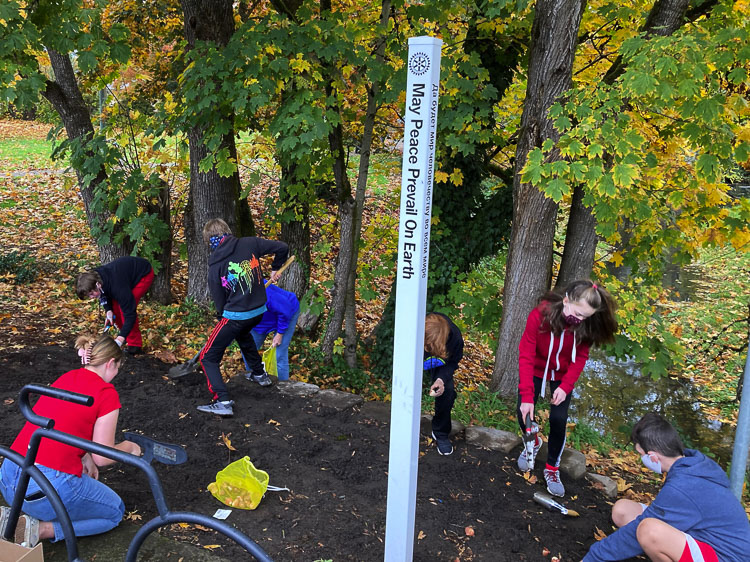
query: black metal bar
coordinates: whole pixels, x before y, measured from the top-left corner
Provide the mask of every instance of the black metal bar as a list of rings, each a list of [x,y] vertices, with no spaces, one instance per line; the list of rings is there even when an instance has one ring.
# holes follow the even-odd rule
[[[94,400],[93,397],[47,386],[31,384],[23,387],[19,394],[19,406],[25,418],[30,422],[41,427],[49,429],[54,428],[54,420],[37,415],[31,408],[28,398],[29,394],[34,393],[86,406],[91,406]]]
[[[76,562],[81,560],[78,553],[77,541],[69,515],[63,503],[54,487],[36,465],[24,466],[25,457],[6,447],[0,445],[0,456],[6,457],[4,462],[13,462],[22,468],[22,475],[26,474],[26,485],[17,487],[16,494],[12,503],[9,520],[2,538],[7,541],[13,542],[14,533],[21,510],[28,483],[29,475],[44,493],[55,511],[58,520],[63,530],[69,561]]]
[[[172,512],[168,508],[159,477],[154,468],[143,458],[53,429],[54,420],[35,414],[29,405],[28,394],[35,393],[91,407],[94,397],[42,385],[31,384],[23,387],[19,395],[19,406],[25,418],[39,427],[31,436],[26,457],[0,445],[0,453],[12,460],[22,468],[11,510],[10,522],[17,522],[31,477],[47,495],[62,525],[70,562],[79,562],[76,537],[68,514],[55,489],[44,475],[34,464],[41,439],[47,438],[138,468],[146,473],[159,516],[146,523],[135,535],[128,549],[126,562],[135,562],[139,549],[150,533],[165,525],[182,522],[200,524],[221,533],[238,543],[261,562],[274,562],[259,545],[240,531],[224,522],[205,515],[191,512]],[[15,532],[15,524],[9,524],[5,532],[7,536],[11,527]]]
[[[137,553],[149,534],[167,525],[178,523],[189,523],[202,525],[220,533],[235,541],[243,547],[260,562],[274,562],[267,553],[256,543],[240,531],[223,521],[201,514],[190,512],[171,512],[163,517],[156,517],[145,523],[131,541],[130,546],[126,555],[125,562],[135,562],[137,558]]]

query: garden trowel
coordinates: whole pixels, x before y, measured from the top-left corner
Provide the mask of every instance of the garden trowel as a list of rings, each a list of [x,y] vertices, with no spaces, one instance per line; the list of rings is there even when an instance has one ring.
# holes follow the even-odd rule
[[[142,452],[142,458],[148,462],[155,460],[163,464],[170,465],[176,465],[181,464],[187,461],[187,454],[184,448],[179,445],[160,442],[140,434],[129,432],[124,432],[124,439],[140,445]]]
[[[579,513],[573,510],[566,508],[555,500],[548,494],[541,492],[536,492],[533,497],[534,501],[544,506],[551,511],[557,511],[567,516],[578,517]]]

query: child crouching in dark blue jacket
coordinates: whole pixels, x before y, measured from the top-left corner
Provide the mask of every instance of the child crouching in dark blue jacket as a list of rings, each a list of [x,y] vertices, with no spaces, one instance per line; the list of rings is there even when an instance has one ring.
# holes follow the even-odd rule
[[[748,560],[750,549],[750,524],[742,506],[730,490],[727,476],[718,464],[698,451],[685,449],[678,434],[665,418],[651,412],[639,420],[632,430],[631,439],[645,466],[658,473],[667,473],[663,488],[649,506],[626,499],[619,499],[612,508],[612,519],[619,528],[617,532],[592,545],[583,562],[624,560],[644,553],[654,561],[695,562],[739,562]]]

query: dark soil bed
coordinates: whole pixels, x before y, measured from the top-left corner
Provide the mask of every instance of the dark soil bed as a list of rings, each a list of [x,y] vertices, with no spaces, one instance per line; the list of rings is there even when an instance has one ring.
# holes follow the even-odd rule
[[[188,463],[177,466],[156,465],[170,508],[212,515],[222,505],[205,489],[222,467],[245,455],[270,475],[270,484],[289,488],[292,492],[268,493],[255,511],[233,510],[227,521],[257,541],[273,559],[312,561],[320,559],[368,561],[383,560],[385,526],[389,427],[387,406],[370,404],[342,412],[318,405],[315,401],[284,396],[275,387],[263,388],[238,376],[228,384],[235,401],[235,417],[224,419],[195,411],[195,407],[210,400],[203,375],[191,375],[172,382],[164,376],[170,367],[151,357],[128,358],[115,381],[122,402],[119,429],[141,432],[160,440],[182,444],[188,452]],[[420,450],[414,555],[415,561],[480,560],[498,561],[547,560],[556,555],[563,561],[581,560],[598,529],[611,532],[610,503],[585,481],[564,480],[568,493],[564,503],[581,513],[579,518],[568,518],[545,510],[531,500],[533,493],[544,489],[540,481],[531,485],[515,467],[516,450],[509,456],[476,448],[456,439],[454,455],[442,458],[424,438]],[[24,422],[16,402],[19,389],[28,382],[48,384],[65,371],[78,367],[78,357],[73,349],[52,346],[1,354],[0,359],[1,444],[9,445]],[[101,478],[123,497],[129,517],[146,521],[157,514],[144,476],[134,467],[118,466],[101,472]],[[249,558],[240,548],[214,533],[176,526],[160,531],[168,536],[201,545],[221,545],[214,552],[236,561]],[[467,536],[464,528],[472,527],[475,535]],[[236,450],[227,448],[225,437]],[[542,481],[539,465],[536,476]]]

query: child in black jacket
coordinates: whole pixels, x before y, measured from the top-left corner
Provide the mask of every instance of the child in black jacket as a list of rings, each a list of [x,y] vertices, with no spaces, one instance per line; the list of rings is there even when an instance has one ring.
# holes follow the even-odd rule
[[[444,456],[452,454],[453,448],[449,438],[452,425],[451,412],[456,396],[453,376],[463,356],[464,341],[460,330],[446,315],[439,313],[429,313],[425,319],[424,352],[424,369],[430,374],[431,380],[430,394],[435,398],[435,412],[432,422],[432,436],[435,441],[438,453]]]
[[[116,259],[93,270],[79,275],[76,279],[76,291],[79,299],[93,298],[98,299],[106,314],[105,326],[117,325],[119,333],[114,340],[121,346],[126,343],[125,351],[132,354],[142,353],[142,340],[137,312],[137,305],[150,287],[154,278],[154,272],[148,260],[133,256],[125,256]]]
[[[287,259],[288,247],[286,243],[253,237],[235,238],[227,223],[220,219],[211,219],[204,226],[203,239],[213,249],[209,259],[208,285],[220,319],[209,336],[199,358],[208,380],[208,385],[214,400],[211,404],[197,407],[199,411],[225,416],[233,416],[233,402],[222,379],[219,365],[226,349],[235,339],[250,369],[246,377],[264,387],[273,383],[264,370],[261,359],[250,331],[260,322],[266,309],[266,294],[259,258],[265,255],[274,254],[271,276],[272,282],[278,279],[277,271]]]

